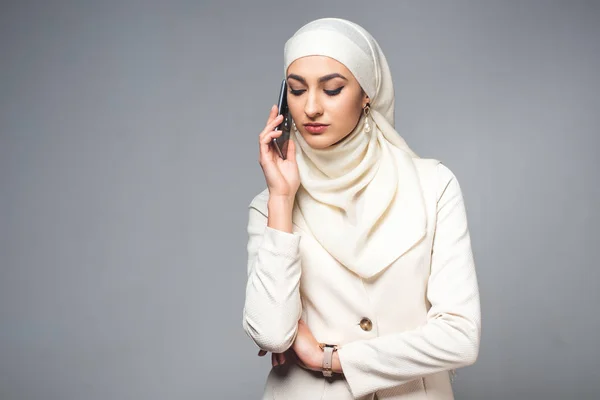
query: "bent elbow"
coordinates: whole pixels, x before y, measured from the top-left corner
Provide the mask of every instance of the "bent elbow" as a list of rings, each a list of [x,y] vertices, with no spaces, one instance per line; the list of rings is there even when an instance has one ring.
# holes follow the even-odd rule
[[[262,325],[253,323],[246,315],[243,321],[243,328],[246,333],[260,349],[275,353],[282,353],[289,349],[293,344],[297,334],[297,325],[293,327],[285,327],[272,323]]]
[[[262,336],[254,342],[262,349],[274,353],[283,353],[289,349],[293,345],[293,340],[288,340],[276,337]]]
[[[480,339],[480,326],[475,320],[455,315],[445,314],[436,318],[441,324],[446,332],[445,338],[450,340],[447,344],[448,356],[447,360],[452,368],[459,368],[471,365],[475,363],[479,355]]]
[[[477,324],[473,324],[470,329],[465,332],[463,337],[464,339],[461,343],[461,351],[462,367],[468,366],[474,364],[477,360],[479,355],[480,343],[480,336],[481,338],[480,328]]]
[[[461,367],[464,367],[472,365],[477,361],[479,353],[479,345],[470,342],[468,346],[462,350]]]

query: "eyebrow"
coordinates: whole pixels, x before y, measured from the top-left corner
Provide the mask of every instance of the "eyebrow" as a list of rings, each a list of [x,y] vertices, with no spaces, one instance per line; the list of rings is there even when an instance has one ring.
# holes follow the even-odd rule
[[[347,81],[348,79],[342,75],[338,73],[333,73],[320,77],[318,80],[319,84],[320,83],[336,78],[341,78]],[[288,79],[293,79],[298,81],[304,84],[307,84],[306,80],[302,77],[298,75],[294,74],[290,74],[289,76],[288,74]]]

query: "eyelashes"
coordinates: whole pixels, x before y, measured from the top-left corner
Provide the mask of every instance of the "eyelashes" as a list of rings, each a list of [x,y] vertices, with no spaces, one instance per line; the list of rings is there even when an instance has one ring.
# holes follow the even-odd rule
[[[340,94],[343,88],[343,86],[339,88],[334,90],[328,91],[329,90],[324,90],[326,94],[330,96],[334,96]]]
[[[345,86],[343,86],[339,88],[334,90],[324,90],[325,93],[329,96],[335,96],[341,93],[341,92],[344,87]],[[295,96],[299,96],[306,91],[305,89],[297,90],[290,89],[290,93]]]

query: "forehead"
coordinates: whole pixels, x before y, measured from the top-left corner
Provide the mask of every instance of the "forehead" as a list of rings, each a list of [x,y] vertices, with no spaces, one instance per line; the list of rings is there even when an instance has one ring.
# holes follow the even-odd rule
[[[313,79],[318,79],[319,77],[333,73],[339,73],[344,76],[349,80],[355,80],[355,78],[345,65],[332,58],[325,56],[313,55],[315,56],[306,56],[297,59],[290,64],[287,70],[287,74],[294,74],[299,75],[308,80]]]

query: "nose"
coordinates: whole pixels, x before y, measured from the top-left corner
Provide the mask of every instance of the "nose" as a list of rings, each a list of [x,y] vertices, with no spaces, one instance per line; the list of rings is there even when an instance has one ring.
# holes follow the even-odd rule
[[[307,100],[305,104],[305,108],[304,110],[306,115],[311,119],[313,119],[323,114],[323,110],[320,101],[317,94],[313,91],[312,93],[308,92]]]

